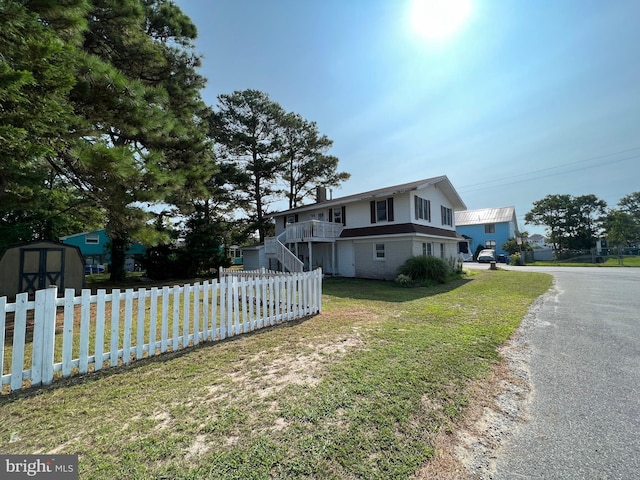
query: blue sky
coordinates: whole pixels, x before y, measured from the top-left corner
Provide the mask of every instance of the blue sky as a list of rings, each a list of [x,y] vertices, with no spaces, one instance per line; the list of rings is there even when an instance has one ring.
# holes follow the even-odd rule
[[[594,194],[613,207],[621,197],[640,189],[640,0],[471,0],[472,11],[465,24],[451,36],[435,40],[419,35],[411,25],[411,0],[176,0],[199,28],[198,51],[203,57],[202,73],[209,81],[203,96],[209,105],[217,105],[217,95],[250,88],[264,91],[284,108],[317,123],[320,131],[335,142],[330,152],[340,159],[339,170],[349,172],[352,178],[332,194],[337,197],[439,175],[447,175],[469,209],[515,206],[520,226],[531,233],[544,233],[542,228],[524,224],[524,217],[534,202],[549,194]]]

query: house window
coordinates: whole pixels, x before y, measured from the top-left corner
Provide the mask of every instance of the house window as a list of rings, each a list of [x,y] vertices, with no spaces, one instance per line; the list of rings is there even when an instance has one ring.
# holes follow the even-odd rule
[[[488,249],[496,249],[496,241],[494,240],[486,240],[485,243],[485,247]]]
[[[430,222],[431,220],[430,200],[415,196],[415,215],[416,219],[422,219]]]
[[[432,256],[433,254],[433,252],[432,243],[422,243],[422,254],[425,255]]]
[[[289,224],[296,223],[296,220],[295,215],[287,215],[286,220],[286,224]]]
[[[385,245],[380,243],[376,243],[375,245],[374,243],[374,260],[377,261],[381,261],[385,260]]]
[[[387,219],[387,202],[385,201],[380,201],[376,202],[376,220],[379,221],[386,221]]]
[[[333,211],[333,222],[338,223],[342,223],[342,209],[340,208],[334,208]]]
[[[444,243],[440,243],[440,257],[441,259],[445,259],[445,245]]]
[[[393,221],[394,219],[393,198],[387,198],[389,199],[378,201],[370,201],[371,213],[371,223],[375,223],[381,221]]]
[[[87,234],[85,237],[85,243],[88,244],[99,244],[99,235],[97,234]]]
[[[452,213],[452,209],[444,206],[441,206],[441,221],[442,225],[447,225],[452,226],[453,221],[452,220],[453,216]]]
[[[484,228],[485,230],[485,234],[490,234],[495,233],[495,224],[485,224]]]

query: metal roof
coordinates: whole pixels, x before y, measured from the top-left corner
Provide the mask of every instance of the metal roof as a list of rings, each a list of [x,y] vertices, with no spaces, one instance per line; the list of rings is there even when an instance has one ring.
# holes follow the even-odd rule
[[[471,225],[476,225],[494,223],[505,223],[515,221],[515,207],[509,206],[510,207],[492,208],[471,210],[459,211],[455,212],[455,222],[456,226]]]

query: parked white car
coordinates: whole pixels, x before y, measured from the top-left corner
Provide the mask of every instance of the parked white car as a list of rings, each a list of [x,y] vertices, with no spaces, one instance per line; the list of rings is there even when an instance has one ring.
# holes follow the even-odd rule
[[[484,249],[479,252],[479,253],[477,257],[477,261],[480,263],[486,263],[495,262],[496,260],[496,255],[495,250],[491,249]]]

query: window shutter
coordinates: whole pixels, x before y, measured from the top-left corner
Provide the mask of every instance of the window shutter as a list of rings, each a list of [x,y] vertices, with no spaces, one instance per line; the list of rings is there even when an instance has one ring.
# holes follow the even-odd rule
[[[328,220],[329,222],[333,222],[333,208],[330,208],[329,211]]]
[[[298,214],[295,214],[294,222],[297,223],[299,222],[298,218]]]
[[[287,217],[286,214],[283,218],[283,227],[285,227],[286,229],[287,223]]]
[[[342,218],[342,222],[343,226],[346,226],[346,207],[344,206],[341,207]]]
[[[415,219],[418,220],[419,218],[418,214],[419,212],[419,198],[416,196],[414,196],[414,201]]]
[[[394,198],[388,198],[387,201],[387,217],[388,221],[394,221],[393,199]]]
[[[371,200],[370,205],[371,223],[376,223],[376,202]]]

